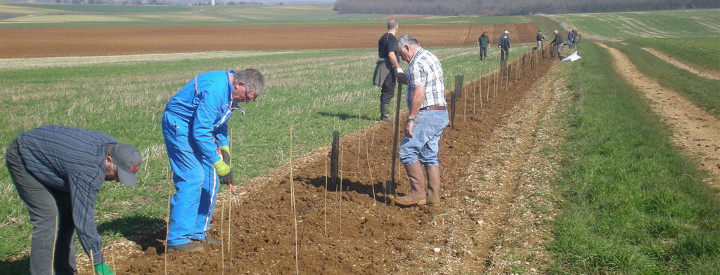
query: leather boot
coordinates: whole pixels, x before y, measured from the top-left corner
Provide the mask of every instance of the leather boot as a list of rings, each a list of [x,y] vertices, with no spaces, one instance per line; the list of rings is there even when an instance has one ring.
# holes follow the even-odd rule
[[[423,166],[418,162],[413,163],[405,166],[406,171],[409,178],[411,190],[408,194],[402,197],[398,197],[394,198],[394,202],[399,205],[406,206],[417,206],[426,204],[425,178],[423,174]]]
[[[380,110],[381,108],[381,115],[380,120],[385,121],[392,121],[392,120],[389,114],[390,107],[388,106],[390,105],[389,103],[383,104],[381,102]]]
[[[440,171],[439,166],[427,166],[426,170],[428,178],[427,193],[427,197],[426,201],[428,205],[434,205],[436,206],[440,205],[441,190],[440,177]]]

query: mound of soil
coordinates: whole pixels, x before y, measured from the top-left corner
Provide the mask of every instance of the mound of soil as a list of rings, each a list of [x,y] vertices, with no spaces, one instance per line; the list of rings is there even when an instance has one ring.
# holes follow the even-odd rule
[[[450,249],[447,228],[455,230],[444,215],[458,209],[418,207],[404,208],[386,204],[381,191],[384,181],[390,178],[391,149],[394,129],[392,123],[379,123],[341,139],[341,190],[326,192],[329,148],[318,150],[275,170],[272,174],[247,183],[239,190],[240,202],[231,206],[228,194],[218,201],[211,230],[213,236],[224,240],[222,247],[206,246],[206,252],[197,254],[163,253],[165,228],[157,228],[128,244],[111,246],[104,254],[119,273],[144,274],[168,272],[174,274],[261,273],[284,274],[299,272],[310,274],[386,274],[392,272],[418,274],[423,271],[436,270],[447,262],[441,261],[420,261],[438,253],[459,259],[469,256]],[[444,189],[451,191],[444,193],[443,202],[474,195],[465,179],[472,173],[470,164],[479,158],[480,149],[507,114],[548,70],[554,60],[542,60],[532,57],[537,67],[531,70],[530,65],[532,52],[511,64],[511,82],[494,72],[463,86],[463,97],[458,100],[455,109],[454,129],[448,127],[444,132],[440,146],[441,175]],[[408,191],[408,182],[402,167],[398,162],[398,192],[402,194]],[[501,220],[505,217],[478,217],[468,217],[477,220]],[[227,230],[232,230],[229,244]],[[296,212],[292,209],[293,196]],[[293,180],[289,181],[291,167]]]

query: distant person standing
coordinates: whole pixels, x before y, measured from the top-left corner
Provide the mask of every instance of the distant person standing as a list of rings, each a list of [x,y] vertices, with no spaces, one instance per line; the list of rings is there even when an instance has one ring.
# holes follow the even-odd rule
[[[537,48],[538,50],[542,50],[543,45],[543,41],[545,40],[544,34],[539,30],[537,33],[536,39],[537,43]]]
[[[509,50],[511,46],[511,43],[509,35],[509,31],[506,30],[500,37],[498,41],[498,47],[500,48],[501,52],[501,60],[504,61],[508,59],[509,55]]]
[[[420,46],[419,42],[407,33],[398,39],[398,51],[402,58],[409,63],[407,73],[400,75],[400,82],[407,84],[407,99],[408,114],[404,129],[404,137],[401,143],[398,153],[401,162],[405,167],[410,183],[410,193],[404,196],[392,198],[395,203],[404,206],[415,206],[427,204],[440,205],[440,171],[438,157],[440,139],[443,131],[449,122],[444,95],[445,89],[443,68],[438,58],[433,54]],[[423,174],[423,165],[427,174],[428,185]]]
[[[489,35],[488,37],[487,31],[485,31],[478,37],[479,55],[479,60],[483,61],[487,59],[487,47],[489,46],[490,42]]]
[[[556,47],[556,51],[558,58],[558,59],[562,59],[561,55],[561,51],[564,46],[564,43],[562,35],[557,31],[559,30],[554,30],[554,33],[555,37],[552,41],[551,44]]]
[[[390,20],[387,24],[387,32],[381,36],[378,42],[378,61],[377,59],[373,80],[374,85],[381,87],[380,102],[380,120],[385,121],[392,121],[390,114],[390,102],[394,96],[394,90],[397,80],[396,74],[403,73],[395,53],[397,45],[397,40],[395,36],[398,30],[398,23],[394,20]]]
[[[569,50],[574,48],[575,34],[574,30],[570,30],[568,33],[567,41]]]

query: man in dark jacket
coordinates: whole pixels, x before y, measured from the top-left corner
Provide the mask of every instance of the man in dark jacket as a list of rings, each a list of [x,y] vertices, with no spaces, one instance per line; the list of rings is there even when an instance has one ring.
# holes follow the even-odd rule
[[[102,132],[64,126],[48,125],[20,133],[6,149],[6,164],[19,196],[26,205],[33,225],[30,260],[30,273],[35,274],[75,274],[75,254],[73,240],[73,234],[76,230],[80,243],[87,254],[92,256],[96,274],[114,274],[102,256],[102,240],[97,231],[94,218],[95,203],[102,184],[106,181],[119,181],[131,186],[137,183],[137,172],[141,164],[140,154],[134,146],[120,143],[112,137]]]
[[[381,36],[378,42],[378,58],[373,79],[374,85],[381,87],[380,102],[380,120],[385,121],[391,121],[390,114],[390,102],[394,96],[394,88],[397,81],[396,74],[403,73],[398,62],[398,59],[395,54],[397,41],[395,35],[398,30],[398,23],[394,20],[390,20],[387,25],[387,32]]]
[[[480,37],[478,38],[479,54],[479,60],[483,61],[487,59],[487,47],[489,46],[490,42],[489,35],[488,37],[487,31],[484,31]]]
[[[500,48],[501,52],[501,60],[505,61],[506,60],[508,59],[509,54],[509,50],[511,46],[511,42],[509,36],[509,31],[506,30],[500,37],[498,41],[498,47]]]

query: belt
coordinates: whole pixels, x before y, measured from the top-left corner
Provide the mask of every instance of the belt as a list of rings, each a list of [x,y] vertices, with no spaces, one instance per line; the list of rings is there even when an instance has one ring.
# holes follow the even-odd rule
[[[446,110],[446,106],[433,105],[425,107],[421,108],[420,107],[420,111],[429,110]]]

